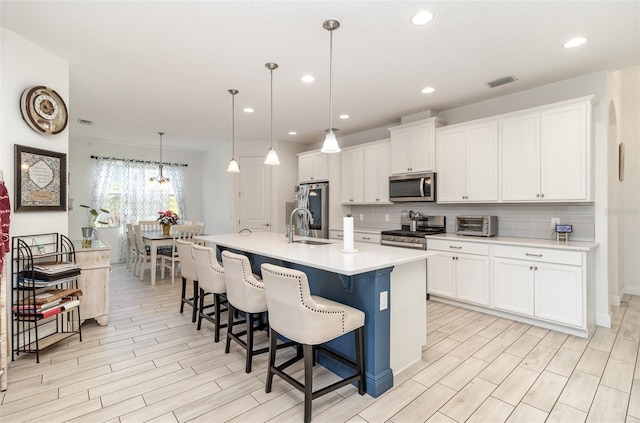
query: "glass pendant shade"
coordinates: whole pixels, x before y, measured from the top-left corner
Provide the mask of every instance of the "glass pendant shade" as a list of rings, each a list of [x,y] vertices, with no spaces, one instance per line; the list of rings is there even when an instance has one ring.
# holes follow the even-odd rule
[[[333,109],[332,104],[332,79],[333,35],[333,31],[340,27],[340,23],[336,20],[328,20],[323,23],[323,28],[330,32],[330,46],[329,81],[329,129],[320,152],[327,153],[337,153],[341,151],[333,129],[332,122]]]
[[[235,158],[235,96],[240,91],[233,89],[229,89],[228,91],[232,96],[232,157],[230,161],[226,171],[230,173],[239,173],[240,171],[238,163]]]
[[[280,163],[276,150],[273,147],[269,149],[268,153],[264,162],[264,164],[271,165],[279,165]]]
[[[280,163],[277,153],[273,146],[273,70],[278,69],[278,64],[269,62],[265,64],[265,67],[270,70],[270,135],[270,148],[265,159],[264,164],[269,165],[279,165]]]
[[[238,163],[235,158],[232,158],[230,161],[226,171],[230,173],[238,173],[240,172]]]
[[[333,131],[329,130],[326,136],[322,147],[320,152],[327,153],[337,153],[341,151],[339,146],[335,135]]]

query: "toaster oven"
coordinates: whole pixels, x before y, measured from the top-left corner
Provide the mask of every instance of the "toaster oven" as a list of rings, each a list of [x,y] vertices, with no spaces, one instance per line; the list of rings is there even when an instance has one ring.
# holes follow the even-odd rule
[[[497,235],[498,229],[498,220],[497,216],[456,216],[456,234],[459,235],[478,236],[489,237]]]

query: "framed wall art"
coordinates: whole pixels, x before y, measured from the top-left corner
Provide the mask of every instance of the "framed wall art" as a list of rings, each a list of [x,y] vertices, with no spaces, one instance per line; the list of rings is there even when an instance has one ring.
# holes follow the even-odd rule
[[[15,155],[14,167],[15,171],[15,193],[14,212],[37,211],[66,211],[66,191],[67,154],[55,152],[19,145],[15,144]]]

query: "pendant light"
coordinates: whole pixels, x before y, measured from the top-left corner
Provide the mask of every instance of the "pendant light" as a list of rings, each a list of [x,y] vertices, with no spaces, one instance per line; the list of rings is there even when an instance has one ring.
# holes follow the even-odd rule
[[[341,151],[334,133],[332,123],[332,61],[333,31],[340,27],[340,23],[335,20],[328,20],[323,23],[323,28],[330,32],[330,67],[329,78],[330,76],[329,85],[330,109],[330,120],[329,129],[322,146],[321,152],[326,153],[337,153]]]
[[[278,69],[278,64],[269,62],[271,63],[265,63],[265,67],[270,70],[270,87],[271,105],[270,136],[270,142],[271,140],[270,148],[266,157],[264,164],[271,165],[279,165],[280,163],[276,150],[273,147],[273,70]]]
[[[162,138],[164,134],[164,132],[157,132],[160,136],[160,153],[159,172],[158,176],[150,178],[149,181],[152,182],[157,182],[162,185],[162,184],[169,183],[170,179],[164,177],[163,174],[162,147]]]
[[[235,158],[235,96],[240,91],[233,89],[229,89],[228,91],[232,96],[232,157],[227,168],[227,172],[234,173],[239,173],[239,167],[238,163]]]

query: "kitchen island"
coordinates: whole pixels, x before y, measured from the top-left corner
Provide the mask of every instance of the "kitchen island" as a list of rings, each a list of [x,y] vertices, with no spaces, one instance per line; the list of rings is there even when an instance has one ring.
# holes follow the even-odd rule
[[[361,309],[365,314],[365,391],[376,398],[393,386],[393,375],[421,359],[422,347],[426,342],[426,258],[433,254],[426,251],[390,247],[356,242],[357,253],[343,253],[341,241],[296,237],[294,243],[288,243],[284,234],[259,232],[245,234],[230,234],[198,236],[197,240],[206,242],[220,251],[227,249],[247,255],[252,265],[252,271],[260,275],[260,265],[266,262],[303,271],[307,274],[312,294],[331,299]],[[351,333],[328,343],[328,346],[356,358]],[[319,362],[342,376],[347,371],[342,365],[322,356]]]

